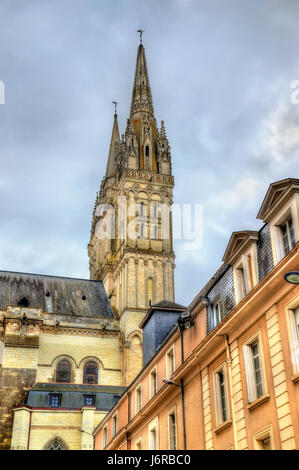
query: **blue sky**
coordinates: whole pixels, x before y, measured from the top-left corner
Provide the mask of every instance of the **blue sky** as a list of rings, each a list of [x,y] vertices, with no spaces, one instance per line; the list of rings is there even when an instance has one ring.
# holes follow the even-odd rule
[[[138,41],[137,28],[145,29],[144,40],[157,122],[164,120],[172,151],[173,168],[176,184],[174,198],[177,203],[204,204],[204,236],[202,248],[195,252],[184,251],[182,241],[176,241],[176,301],[187,305],[219,266],[232,230],[259,229],[263,224],[255,218],[269,183],[288,177],[298,177],[299,147],[299,105],[290,103],[291,83],[299,79],[298,28],[299,2],[290,0],[150,0],[0,0],[0,80],[5,83],[6,105],[0,105],[0,269],[89,278],[87,248],[94,198],[105,170],[113,118],[112,100],[119,101],[119,126],[124,131],[129,111]]]

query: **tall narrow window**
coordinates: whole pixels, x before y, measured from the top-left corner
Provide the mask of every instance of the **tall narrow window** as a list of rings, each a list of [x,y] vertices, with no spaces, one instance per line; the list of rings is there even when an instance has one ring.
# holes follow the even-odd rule
[[[107,425],[103,430],[103,449],[107,446],[108,440],[108,432]]]
[[[290,319],[291,339],[291,359],[295,373],[299,372],[299,309],[298,307],[293,310],[290,310]]]
[[[140,237],[141,239],[145,239],[146,238],[145,235],[145,225],[146,224],[142,223],[140,225]]]
[[[149,157],[149,148],[148,144],[145,148],[145,153],[146,157]]]
[[[142,407],[142,392],[141,385],[136,389],[135,394],[135,408],[137,414],[141,409]]]
[[[283,244],[284,254],[287,255],[295,245],[295,236],[292,217],[289,217],[280,227],[282,236],[282,240]]]
[[[227,405],[226,388],[225,381],[225,377],[224,370],[222,369],[216,373],[217,400],[218,418],[219,424],[221,424],[228,420]]]
[[[245,275],[243,266],[238,268],[237,268],[236,272],[238,285],[239,299],[240,300],[245,297],[246,293]]]
[[[114,415],[112,419],[112,437],[114,437],[117,433],[117,428],[118,424],[117,415]]]
[[[85,364],[83,374],[83,383],[88,384],[97,384],[98,382],[98,368],[97,364],[93,361],[90,361]]]
[[[170,378],[174,372],[174,367],[175,369],[174,362],[174,352],[173,347],[167,354],[167,372],[168,378]]]
[[[153,370],[150,375],[151,393],[150,392],[151,399],[157,392],[157,374],[156,370]]]
[[[148,305],[151,306],[153,302],[153,280],[152,278],[148,278],[147,283],[147,291],[148,301]]]
[[[248,399],[249,403],[261,397],[265,392],[264,390],[262,366],[260,352],[260,345],[257,339],[252,342],[252,343],[245,345],[244,350],[245,368],[248,393]]]
[[[221,321],[221,316],[220,303],[218,302],[213,306],[214,322],[214,326],[217,326]]]
[[[136,450],[142,450],[142,441],[140,440],[138,441],[137,441],[135,446]]]
[[[56,382],[63,383],[70,383],[71,379],[71,363],[67,360],[62,360],[58,362],[56,369]]]
[[[156,450],[157,448],[157,435],[156,428],[152,428],[150,431],[150,449],[152,450]]]
[[[252,357],[254,374],[255,380],[256,392],[257,398],[262,397],[263,393],[262,372],[260,358],[258,340],[251,345]]]
[[[265,429],[266,430],[261,431],[253,436],[253,440],[254,448],[257,450],[274,450],[274,445],[272,428],[271,426]]]
[[[169,415],[169,449],[172,450],[176,450],[176,417],[175,412],[174,412]]]

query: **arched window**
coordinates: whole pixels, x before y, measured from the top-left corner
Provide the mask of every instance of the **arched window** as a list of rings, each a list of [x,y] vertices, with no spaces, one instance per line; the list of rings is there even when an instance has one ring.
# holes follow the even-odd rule
[[[93,361],[90,361],[85,364],[83,374],[83,383],[90,384],[97,384],[98,382],[98,368],[97,364]]]
[[[56,368],[56,382],[63,383],[70,383],[71,381],[71,363],[67,360],[63,360],[59,361]]]
[[[44,450],[68,450],[68,447],[60,438],[56,437],[47,444],[46,445],[44,448]]]
[[[148,158],[149,154],[149,148],[148,144],[145,148],[145,154]]]
[[[29,307],[30,303],[28,299],[25,297],[23,297],[20,301],[19,299],[18,306],[26,307]]]

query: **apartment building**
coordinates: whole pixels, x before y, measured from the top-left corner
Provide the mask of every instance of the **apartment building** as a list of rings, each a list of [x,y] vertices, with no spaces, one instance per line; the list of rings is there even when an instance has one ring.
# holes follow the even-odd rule
[[[122,395],[120,399],[94,431],[96,450],[189,449],[233,449],[238,450],[295,449],[299,447],[299,430],[298,415],[299,393],[299,297],[298,276],[286,274],[299,271],[299,179],[286,179],[270,185],[258,214],[264,224],[259,231],[233,232],[225,251],[222,266],[192,301],[187,309],[170,302],[162,302],[151,307],[139,326],[143,329],[143,369]]]

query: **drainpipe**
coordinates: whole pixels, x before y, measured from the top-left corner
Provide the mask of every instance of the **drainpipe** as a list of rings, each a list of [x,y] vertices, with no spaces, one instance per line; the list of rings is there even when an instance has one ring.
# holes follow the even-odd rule
[[[185,411],[184,394],[184,382],[182,378],[180,382],[181,386],[181,390],[182,404],[182,412],[183,430],[183,434],[184,450],[186,450],[186,433],[185,416]]]
[[[30,443],[31,429],[32,416],[32,412],[30,409],[29,425],[28,435],[27,444],[27,450],[29,450]]]
[[[228,368],[229,384],[229,392],[231,405],[232,421],[234,440],[234,446],[235,450],[238,450],[238,445],[237,434],[235,416],[235,409],[233,397],[232,382],[232,361],[228,335],[225,334],[220,336],[224,336],[226,344],[226,360]]]
[[[130,423],[131,417],[131,392],[129,391],[127,392],[128,408],[128,423]],[[130,436],[128,432],[126,432],[126,444],[127,450],[130,450],[131,448]]]
[[[184,362],[184,350],[183,331],[186,329],[190,328],[193,324],[191,318],[190,311],[187,311],[182,314],[178,321],[178,327],[180,331],[181,345],[181,364],[185,363]],[[181,391],[182,405],[182,418],[183,434],[184,450],[186,450],[187,449],[186,444],[186,434],[185,411],[184,388],[184,383],[183,379],[181,379],[180,384]]]

